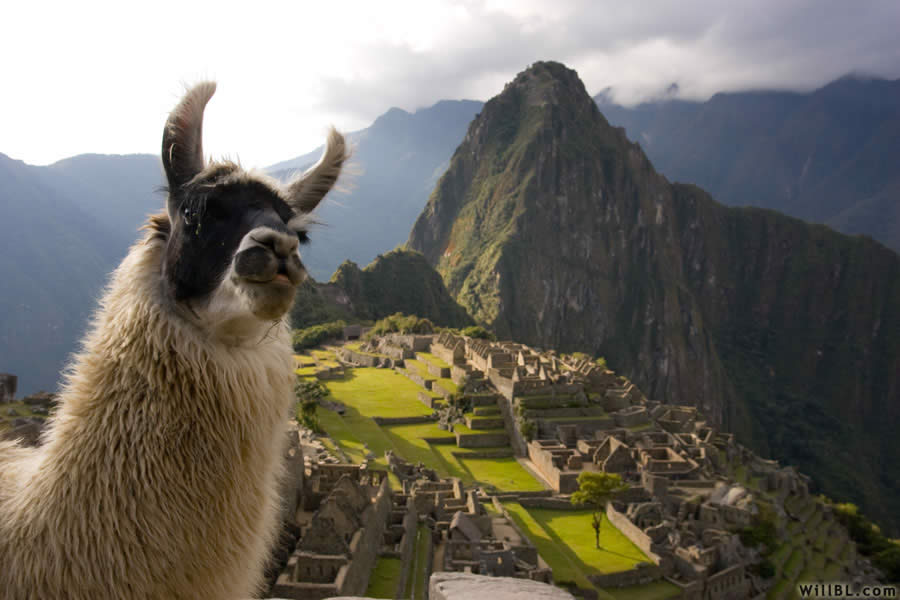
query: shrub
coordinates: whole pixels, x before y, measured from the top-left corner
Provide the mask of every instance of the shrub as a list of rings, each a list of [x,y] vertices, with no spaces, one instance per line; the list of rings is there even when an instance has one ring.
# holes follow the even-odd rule
[[[493,333],[481,326],[470,326],[460,330],[462,335],[474,338],[496,341],[496,337]]]
[[[519,417],[520,430],[526,441],[532,441],[537,431],[537,426],[535,422],[531,420],[526,419]]]
[[[395,313],[376,322],[366,335],[366,339],[370,339],[373,337],[390,333],[413,334],[428,334],[433,333],[435,329],[433,324],[430,320],[411,315],[407,316],[402,313]]]
[[[292,336],[293,348],[297,351],[317,346],[326,340],[342,337],[346,322],[342,320],[338,320],[332,322],[319,325],[315,325],[307,328],[294,330]]]
[[[320,399],[329,395],[330,393],[327,387],[318,380],[308,380],[298,377],[294,390],[299,405],[297,414],[297,418],[300,423],[307,428],[317,433],[321,433],[321,429],[319,425],[316,413],[317,407]]]

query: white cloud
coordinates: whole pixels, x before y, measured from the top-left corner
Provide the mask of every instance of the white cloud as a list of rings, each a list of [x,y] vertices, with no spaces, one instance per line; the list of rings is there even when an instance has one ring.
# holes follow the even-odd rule
[[[300,154],[318,145],[329,122],[347,130],[362,128],[393,105],[410,110],[447,98],[489,98],[530,62],[557,59],[578,70],[591,94],[611,85],[616,99],[630,103],[659,93],[675,81],[685,97],[704,98],[715,92],[765,87],[810,89],[854,69],[890,77],[900,77],[900,47],[895,30],[900,20],[900,4],[893,0],[856,3],[833,0],[644,1],[639,3],[537,0],[402,1],[321,3],[276,3],[196,5],[168,0],[141,5],[85,1],[77,3],[46,4],[21,2],[7,8],[0,35],[6,77],[0,110],[1,151],[37,165],[82,152],[157,152],[164,118],[182,90],[181,84],[208,77],[219,80],[220,90],[209,106],[205,129],[207,152],[240,156],[245,164],[262,166]]]

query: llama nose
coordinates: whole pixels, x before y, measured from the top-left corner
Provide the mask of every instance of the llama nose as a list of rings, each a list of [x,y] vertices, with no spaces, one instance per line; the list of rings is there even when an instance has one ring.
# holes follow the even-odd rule
[[[286,258],[296,252],[299,245],[299,239],[294,235],[267,228],[255,231],[251,237],[255,242],[271,250],[278,258]]]

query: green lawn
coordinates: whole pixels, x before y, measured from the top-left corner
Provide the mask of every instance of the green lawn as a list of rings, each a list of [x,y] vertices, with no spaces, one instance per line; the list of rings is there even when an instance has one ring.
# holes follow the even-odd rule
[[[580,587],[589,589],[593,587],[583,571],[575,562],[571,556],[571,552],[565,552],[565,546],[562,547],[554,540],[537,520],[531,515],[529,511],[516,502],[512,503],[504,503],[504,506],[519,526],[537,548],[539,553],[552,569],[554,579],[557,583],[566,582],[573,582]]]
[[[402,560],[398,558],[384,557],[379,558],[375,567],[370,576],[368,587],[366,591],[366,596],[373,598],[380,598],[391,599],[395,596],[402,568]]]
[[[617,572],[630,569],[638,562],[650,562],[649,558],[604,517],[600,538],[600,549],[596,549],[594,531],[591,526],[591,510],[576,511],[532,508],[528,510],[551,536],[564,543],[573,551],[583,571],[588,574]]]
[[[312,356],[300,355],[295,354],[294,357],[295,360],[300,367],[306,367],[311,366],[315,364],[315,360]]]
[[[314,349],[310,350],[310,354],[315,357],[316,360],[320,361],[335,360],[336,358],[335,353],[331,350]]]
[[[416,398],[421,388],[404,376],[390,369],[364,368],[348,369],[344,378],[325,382],[333,398],[356,410],[360,416],[367,417],[379,416],[384,417],[399,417],[429,415],[433,412]]]
[[[453,426],[454,432],[458,432],[462,434],[468,435],[491,434],[491,435],[505,433],[505,428],[489,429],[484,429],[474,430],[461,423],[454,423]]]
[[[583,588],[595,588],[586,577],[593,574],[616,572],[632,568],[637,562],[650,562],[647,557],[604,518],[600,539],[601,549],[595,548],[594,533],[590,523],[590,510],[572,511],[534,508],[529,510],[515,502],[503,504],[516,522],[537,547],[540,554],[553,570],[555,582],[571,582]],[[677,597],[681,591],[675,586],[663,580],[648,584],[614,589],[598,590],[602,598],[629,600],[645,599],[660,600]]]
[[[295,372],[298,375],[302,377],[310,377],[315,375],[315,372],[319,369],[314,365],[312,366],[307,366],[296,369]]]

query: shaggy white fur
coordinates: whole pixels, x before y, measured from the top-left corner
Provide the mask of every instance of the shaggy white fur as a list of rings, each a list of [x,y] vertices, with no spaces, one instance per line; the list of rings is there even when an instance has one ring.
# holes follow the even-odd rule
[[[134,247],[113,276],[83,347],[71,368],[58,411],[40,449],[26,449],[10,442],[0,442],[0,597],[7,599],[147,599],[250,598],[259,584],[267,552],[275,534],[279,470],[286,419],[292,399],[292,363],[286,326],[280,325],[268,337],[247,346],[223,346],[177,314],[165,298],[160,273],[165,244],[165,229],[154,228]]]

